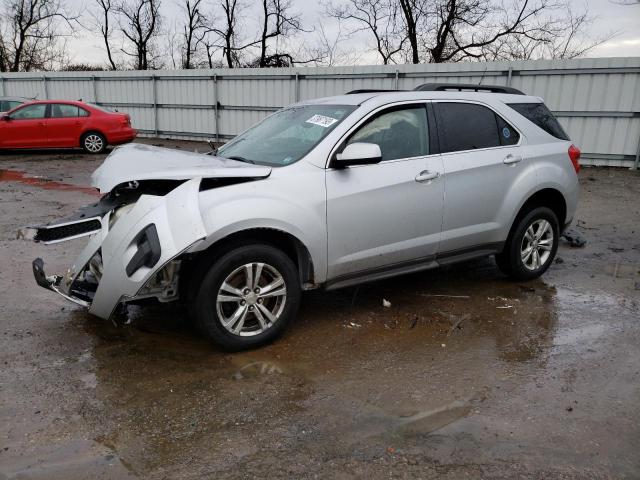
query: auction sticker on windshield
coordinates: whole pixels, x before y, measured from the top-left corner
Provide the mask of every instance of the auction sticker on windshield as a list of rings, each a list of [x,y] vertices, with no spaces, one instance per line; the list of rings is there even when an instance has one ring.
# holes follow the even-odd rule
[[[322,115],[314,115],[305,122],[321,126],[325,128],[326,128],[337,122],[337,119],[330,117]]]

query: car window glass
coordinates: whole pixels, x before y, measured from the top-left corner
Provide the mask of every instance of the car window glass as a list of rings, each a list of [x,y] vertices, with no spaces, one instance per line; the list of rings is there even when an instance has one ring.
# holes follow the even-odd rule
[[[218,149],[218,156],[252,163],[276,166],[283,166],[291,164],[299,160],[307,154],[349,115],[357,107],[352,105],[337,105],[312,104],[291,107],[278,111],[267,117],[261,122]]]
[[[347,144],[358,142],[373,143],[378,145],[382,153],[382,161],[429,155],[427,116],[425,106],[419,105],[403,108],[396,108],[376,116],[368,121],[355,132],[348,140]]]
[[[63,118],[76,117],[80,116],[79,113],[79,109],[77,106],[65,104],[51,104],[51,118]]]
[[[17,107],[22,104],[21,102],[17,101],[8,101],[7,104],[7,110],[10,110]]]
[[[518,132],[499,115],[495,115],[496,121],[497,121],[500,144],[504,146],[511,145],[515,145],[518,143],[520,136]]]
[[[78,107],[78,116],[81,117],[87,117],[89,116],[89,112],[80,107]]]
[[[491,109],[477,104],[444,102],[435,104],[439,117],[438,129],[440,140],[440,145],[442,153],[494,147],[499,146],[500,142],[495,114]]]
[[[570,139],[556,118],[549,110],[544,103],[518,103],[516,104],[507,104],[512,108],[532,122],[536,125],[544,130],[551,135],[559,139],[566,140]]]
[[[40,119],[45,117],[46,104],[38,104],[36,105],[30,105],[22,108],[16,111],[11,114],[11,118],[16,120],[27,119]]]

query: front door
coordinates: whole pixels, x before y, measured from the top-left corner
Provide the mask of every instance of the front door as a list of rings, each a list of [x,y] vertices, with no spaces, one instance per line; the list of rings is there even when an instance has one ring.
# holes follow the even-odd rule
[[[363,165],[340,169],[328,168],[326,177],[327,197],[328,259],[328,278],[334,280],[344,276],[364,274],[378,269],[397,268],[430,261],[437,252],[441,231],[443,199],[442,163],[439,155],[430,155],[426,104],[420,103],[392,107],[375,114],[360,125],[348,138],[344,145],[354,142],[378,143],[382,153],[382,162],[372,165]]]
[[[0,122],[0,147],[7,148],[38,148],[47,146],[46,112],[47,104],[34,104],[32,105],[27,105],[12,112],[9,118]]]

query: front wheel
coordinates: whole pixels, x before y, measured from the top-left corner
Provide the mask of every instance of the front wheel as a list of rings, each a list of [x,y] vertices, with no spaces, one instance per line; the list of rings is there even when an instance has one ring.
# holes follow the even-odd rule
[[[81,145],[84,150],[88,153],[94,154],[98,154],[104,152],[107,146],[107,141],[105,137],[101,134],[97,132],[90,132],[82,136]]]
[[[263,244],[241,246],[227,253],[214,262],[205,275],[199,287],[195,301],[194,310],[196,322],[205,335],[225,349],[240,350],[256,347],[272,341],[281,334],[296,314],[300,303],[301,289],[295,265],[289,257],[281,251],[269,245]]]
[[[559,240],[559,227],[557,218],[553,211],[546,207],[539,207],[532,210],[519,220],[509,237],[502,252],[496,256],[496,261],[499,267],[504,273],[517,280],[531,280],[539,277],[548,269],[556,254]]]

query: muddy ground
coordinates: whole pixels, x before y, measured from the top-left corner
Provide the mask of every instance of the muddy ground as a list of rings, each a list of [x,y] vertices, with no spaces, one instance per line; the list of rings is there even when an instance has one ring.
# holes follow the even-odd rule
[[[584,249],[561,245],[558,260],[542,279],[524,285],[506,280],[489,259],[340,291],[305,293],[298,320],[283,338],[272,345],[248,353],[223,353],[197,336],[179,307],[132,309],[128,325],[118,327],[95,318],[34,284],[30,263],[37,255],[46,259],[48,272],[64,271],[85,241],[81,240],[47,247],[16,239],[17,228],[66,215],[96,198],[83,188],[100,159],[75,152],[0,153],[0,367],[0,479],[153,478],[465,478],[640,478],[640,174],[626,170],[582,168],[582,199],[577,216],[577,228],[590,242]],[[203,145],[161,141],[166,145],[205,149]]]

